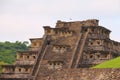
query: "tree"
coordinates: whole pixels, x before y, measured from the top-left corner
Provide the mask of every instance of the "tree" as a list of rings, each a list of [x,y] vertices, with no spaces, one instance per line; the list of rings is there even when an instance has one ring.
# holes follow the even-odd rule
[[[24,41],[25,42],[21,42],[17,41],[13,43],[14,42],[5,41],[7,42],[0,42],[0,61],[2,61],[6,63],[12,64],[16,59],[16,52],[18,51],[22,51],[30,49],[29,48],[28,42]]]

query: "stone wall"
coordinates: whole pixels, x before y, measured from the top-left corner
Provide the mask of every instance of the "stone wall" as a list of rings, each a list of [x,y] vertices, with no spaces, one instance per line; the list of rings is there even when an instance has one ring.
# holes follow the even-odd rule
[[[120,69],[93,69],[87,68],[83,68],[81,69],[67,69],[55,71],[49,75],[48,75],[41,79],[42,80],[120,80]]]

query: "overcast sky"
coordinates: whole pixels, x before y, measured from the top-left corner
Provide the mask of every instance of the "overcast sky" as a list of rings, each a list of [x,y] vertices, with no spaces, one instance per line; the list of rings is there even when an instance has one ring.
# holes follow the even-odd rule
[[[57,21],[57,20],[68,21],[79,21],[89,19],[99,19],[100,21],[100,25],[101,25],[111,30],[112,31],[111,36],[111,38],[115,40],[120,42],[120,4],[120,0],[0,0],[0,41],[13,41],[13,42],[17,40],[22,41],[28,41],[30,37],[31,38],[37,38],[42,37],[43,33],[43,27],[41,26],[49,25],[52,27],[54,27]],[[73,20],[70,20],[71,19]]]

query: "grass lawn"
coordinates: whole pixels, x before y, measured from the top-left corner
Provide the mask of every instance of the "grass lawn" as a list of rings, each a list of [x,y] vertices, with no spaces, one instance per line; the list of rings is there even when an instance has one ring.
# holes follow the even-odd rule
[[[120,57],[115,58],[113,59],[102,63],[91,68],[120,68]]]

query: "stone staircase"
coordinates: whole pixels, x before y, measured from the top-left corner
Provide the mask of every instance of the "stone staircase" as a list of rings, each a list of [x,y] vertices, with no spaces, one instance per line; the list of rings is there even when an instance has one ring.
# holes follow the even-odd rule
[[[80,60],[81,59],[82,51],[83,53],[83,48],[84,48],[87,37],[87,36],[89,32],[86,32],[84,36],[82,42],[81,40],[81,44],[80,47],[77,48],[80,48],[77,53],[78,53],[77,60],[74,67],[77,68]]]
[[[83,50],[87,37],[87,36],[89,32],[84,33],[86,34],[81,33],[78,40],[77,45],[75,48],[74,53],[73,51],[73,56],[71,60],[69,68],[77,68],[77,67],[79,63],[79,61],[81,57]],[[82,38],[83,38],[83,39],[82,40]]]
[[[79,37],[77,44],[76,42],[77,46],[76,46],[74,51],[72,57],[69,68],[73,68],[75,64],[74,61],[76,61],[76,58],[74,57],[76,57],[78,53],[77,54],[78,48],[80,45],[82,33],[81,33]]]
[[[36,80],[37,74],[38,74],[41,63],[45,55],[45,53],[47,49],[48,45],[47,44],[47,40],[49,36],[46,36],[43,41],[44,41],[41,48],[40,49],[38,53],[38,57],[37,58],[34,66],[33,67],[32,74],[31,72],[32,78],[29,80]]]

